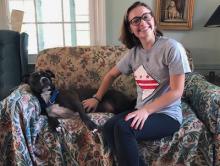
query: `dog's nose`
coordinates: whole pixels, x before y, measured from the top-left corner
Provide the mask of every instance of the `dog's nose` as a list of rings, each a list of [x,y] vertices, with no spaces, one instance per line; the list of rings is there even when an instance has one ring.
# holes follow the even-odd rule
[[[40,80],[41,85],[48,84],[50,83],[50,79],[46,77],[42,77]]]

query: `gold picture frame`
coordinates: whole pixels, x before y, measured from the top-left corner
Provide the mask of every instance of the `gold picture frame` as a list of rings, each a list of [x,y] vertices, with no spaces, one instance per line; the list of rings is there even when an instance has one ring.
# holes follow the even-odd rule
[[[194,0],[157,0],[156,5],[156,20],[160,29],[173,30],[188,30],[192,29],[192,20],[194,9]]]

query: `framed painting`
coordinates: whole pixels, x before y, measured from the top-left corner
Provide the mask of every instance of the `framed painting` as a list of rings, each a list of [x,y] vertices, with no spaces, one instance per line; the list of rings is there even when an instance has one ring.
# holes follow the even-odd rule
[[[194,0],[157,0],[156,5],[156,18],[158,25],[160,29],[180,30],[188,30],[192,29],[192,20],[194,8]]]

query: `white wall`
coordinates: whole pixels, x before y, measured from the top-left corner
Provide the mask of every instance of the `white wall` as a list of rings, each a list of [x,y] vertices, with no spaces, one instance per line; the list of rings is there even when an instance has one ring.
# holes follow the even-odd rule
[[[195,0],[193,20],[193,26],[192,30],[188,31],[179,31],[171,30],[163,31],[165,36],[171,37],[179,41],[186,47],[191,51],[196,69],[199,71],[208,72],[214,70],[220,74],[220,28],[205,28],[204,25],[208,19],[220,3],[220,0]],[[118,36],[119,36],[120,28],[124,13],[126,10],[135,0],[106,0],[106,19],[107,27],[106,25],[107,39],[107,44],[114,45],[119,45]],[[156,6],[156,0],[144,0],[153,10]]]

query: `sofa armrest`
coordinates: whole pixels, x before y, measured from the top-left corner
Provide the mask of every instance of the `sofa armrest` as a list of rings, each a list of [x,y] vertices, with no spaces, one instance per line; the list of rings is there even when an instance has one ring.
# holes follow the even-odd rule
[[[34,150],[33,146],[37,140],[37,136],[43,127],[45,123],[42,122],[47,120],[40,115],[40,110],[39,103],[35,97],[31,94],[28,86],[25,84],[21,85],[16,89],[6,98],[0,101],[0,128],[3,129],[0,133],[1,136],[0,143],[2,151],[1,155],[6,157],[0,161],[0,165],[7,165],[7,163],[12,163],[9,165],[15,165],[19,162],[21,162],[17,165],[32,165]]]
[[[183,100],[184,100],[189,103],[195,112],[198,117],[208,128],[213,134],[220,134],[220,87],[217,86],[212,84],[205,80],[205,78],[201,75],[193,72],[186,75],[185,88],[183,96]]]
[[[0,160],[0,165],[74,165],[94,165],[94,163],[99,163],[99,165],[113,165],[111,153],[105,151],[101,134],[94,134],[85,126],[77,112],[74,118],[60,120],[60,130],[54,133],[48,125],[48,120],[46,116],[41,114],[40,105],[36,97],[31,94],[29,86],[25,84],[15,89],[9,96],[0,102],[0,129],[1,127],[0,133],[1,137],[0,142],[1,151],[0,154],[2,157]],[[99,125],[104,124],[106,120],[110,118],[113,114],[101,113],[91,113],[89,116]]]

